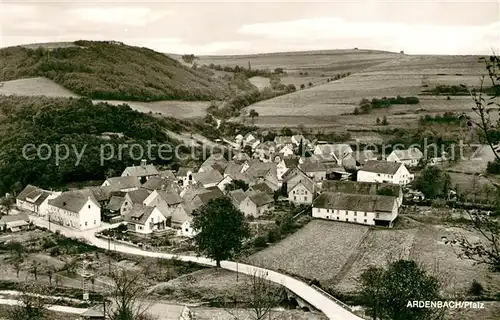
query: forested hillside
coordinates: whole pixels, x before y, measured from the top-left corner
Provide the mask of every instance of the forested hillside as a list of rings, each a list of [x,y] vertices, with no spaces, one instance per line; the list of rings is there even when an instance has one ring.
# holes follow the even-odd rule
[[[28,183],[36,184],[42,187],[57,187],[69,182],[105,179],[106,175],[120,174],[127,165],[138,164],[138,160],[133,160],[128,149],[123,152],[120,161],[117,151],[115,157],[101,166],[100,159],[101,145],[110,143],[117,150],[118,144],[139,144],[147,151],[147,141],[151,140],[151,144],[170,143],[174,148],[178,143],[167,136],[165,129],[176,131],[185,130],[184,125],[173,119],[163,118],[161,119],[132,110],[127,105],[113,106],[104,103],[94,104],[88,99],[57,99],[26,97],[10,97],[0,96],[0,194],[14,190]],[[48,143],[53,153],[46,161],[37,157],[33,160],[24,159],[22,150],[28,144],[40,145]],[[56,144],[64,144],[70,147],[69,157],[56,165],[54,153]],[[82,151],[85,147],[80,163],[76,166],[77,158],[74,150]],[[171,164],[176,161],[163,161],[159,159],[154,162],[160,164]],[[34,147],[30,147],[27,153],[31,156],[35,154]],[[152,147],[152,154],[157,155],[157,147]],[[42,149],[42,157],[47,156],[47,149]],[[108,136],[102,134],[109,132],[117,134]],[[132,156],[137,157],[137,152],[133,152]]]
[[[222,79],[213,76],[210,71],[185,67],[179,62],[163,54],[147,48],[135,47],[113,42],[76,41],[73,46],[54,48],[46,48],[40,47],[36,49],[19,46],[0,49],[0,81],[6,81],[29,77],[43,76],[52,80],[77,94],[95,99],[135,101],[181,100],[220,100],[244,90],[253,89],[252,85],[245,79]]]

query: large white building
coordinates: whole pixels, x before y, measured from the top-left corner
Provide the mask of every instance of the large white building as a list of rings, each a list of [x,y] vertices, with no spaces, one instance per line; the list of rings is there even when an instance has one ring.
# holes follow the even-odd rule
[[[353,194],[349,194],[334,192],[325,192],[316,198],[313,204],[312,217],[330,220],[356,223],[370,225],[392,226],[395,219],[397,218],[399,205],[396,197],[392,196]]]
[[[47,217],[48,213],[48,201],[54,199],[62,193],[60,192],[55,192],[44,190],[35,186],[31,185],[27,185],[23,191],[19,193],[16,199],[16,205],[19,209],[28,211],[32,214],[42,217]]]
[[[364,182],[390,183],[402,185],[405,185],[409,183],[414,179],[414,175],[409,172],[405,165],[400,163],[395,162],[379,161],[371,160],[366,162],[362,169],[358,171],[357,176],[357,181]]]
[[[101,223],[101,207],[90,191],[82,190],[74,191],[64,192],[56,198],[48,201],[48,219],[52,222],[71,228],[79,230],[85,230],[99,227]]]

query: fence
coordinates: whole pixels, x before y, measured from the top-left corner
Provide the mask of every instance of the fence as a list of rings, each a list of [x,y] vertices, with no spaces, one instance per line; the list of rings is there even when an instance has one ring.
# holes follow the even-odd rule
[[[351,312],[353,311],[351,307],[343,302],[334,297],[330,294],[317,286],[313,284],[310,286],[323,294],[345,309]]]

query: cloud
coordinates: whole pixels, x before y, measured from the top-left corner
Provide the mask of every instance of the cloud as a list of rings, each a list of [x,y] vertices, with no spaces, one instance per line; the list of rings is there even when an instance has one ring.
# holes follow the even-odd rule
[[[156,11],[150,8],[135,6],[128,6],[126,7],[123,6],[119,7],[85,7],[70,9],[68,13],[78,20],[96,23],[100,23],[117,25],[140,26],[153,22],[172,13],[172,12],[165,10]]]
[[[346,21],[340,18],[333,17],[331,18],[321,18],[303,19],[288,21],[250,24],[244,25],[237,30],[239,34],[263,38],[285,43],[292,42],[298,44],[315,42],[322,46],[328,42],[332,45],[341,43],[351,46],[363,47],[363,43],[369,42],[378,45],[380,49],[393,50],[397,51],[404,50],[410,53],[430,53],[453,54],[469,53],[473,51],[484,53],[491,50],[491,45],[498,45],[498,32],[500,28],[498,22],[488,25],[474,26],[415,25],[393,22],[358,22]],[[492,38],[496,33],[496,40]]]

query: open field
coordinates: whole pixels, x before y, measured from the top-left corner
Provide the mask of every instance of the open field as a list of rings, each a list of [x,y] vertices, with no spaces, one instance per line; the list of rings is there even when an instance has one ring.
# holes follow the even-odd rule
[[[95,103],[102,102],[106,102],[113,105],[128,104],[131,108],[140,112],[159,114],[166,116],[178,118],[192,118],[203,117],[206,113],[206,109],[210,103],[209,101],[177,101],[171,100],[151,102],[137,102],[110,100],[94,100]],[[29,78],[2,82],[3,85],[0,85],[0,95],[38,96],[70,98],[71,97],[75,98],[79,96],[51,80],[43,77],[36,77],[34,78]]]
[[[327,280],[332,279],[340,270],[349,257],[351,253],[355,252],[357,246],[363,238],[368,230],[369,227],[345,223],[339,223],[331,221],[313,220],[303,228],[276,244],[255,254],[248,258],[251,263],[257,265],[277,270],[283,270],[290,273],[300,275],[309,279]]]

